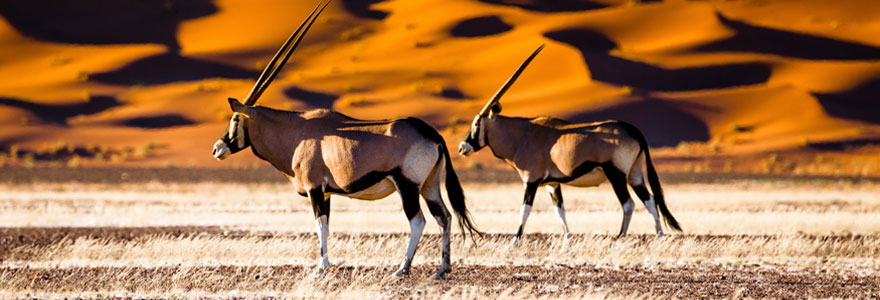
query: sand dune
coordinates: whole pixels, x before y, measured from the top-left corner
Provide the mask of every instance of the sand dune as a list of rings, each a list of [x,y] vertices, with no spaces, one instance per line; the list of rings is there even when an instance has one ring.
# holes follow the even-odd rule
[[[462,136],[469,119],[530,51],[542,43],[548,45],[504,98],[504,114],[525,116],[552,115],[580,122],[622,118],[642,128],[655,147],[675,147],[683,142],[711,147],[711,152],[660,151],[662,157],[742,157],[775,151],[810,153],[828,151],[811,145],[848,143],[861,146],[880,139],[880,105],[876,98],[880,91],[880,8],[871,0],[825,1],[622,1],[436,0],[398,1],[339,1],[331,5],[314,26],[283,73],[264,94],[259,104],[282,109],[332,108],[359,118],[383,119],[407,116],[420,116],[440,130],[452,145]],[[47,5],[44,0],[3,2],[0,10],[0,150],[21,149],[34,152],[61,139],[75,147],[100,144],[109,147],[136,147],[149,143],[161,145],[144,157],[117,160],[118,164],[145,165],[249,166],[257,160],[249,154],[235,156],[232,163],[214,162],[207,150],[222,131],[229,113],[225,97],[244,97],[269,57],[315,4],[307,1],[115,1],[83,1],[66,5]],[[482,153],[477,159],[487,165],[498,165],[493,156]]]

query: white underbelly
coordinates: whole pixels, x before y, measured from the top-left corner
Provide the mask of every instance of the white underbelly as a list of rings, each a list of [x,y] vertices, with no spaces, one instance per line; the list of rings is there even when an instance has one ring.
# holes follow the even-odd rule
[[[592,171],[564,184],[573,186],[582,187],[592,187],[597,186],[606,181],[606,178],[604,172],[601,168],[594,168]]]
[[[351,198],[359,199],[364,200],[376,200],[384,198],[396,191],[396,188],[391,180],[386,178],[382,180],[376,184],[368,188],[361,191],[350,194],[344,196]]]

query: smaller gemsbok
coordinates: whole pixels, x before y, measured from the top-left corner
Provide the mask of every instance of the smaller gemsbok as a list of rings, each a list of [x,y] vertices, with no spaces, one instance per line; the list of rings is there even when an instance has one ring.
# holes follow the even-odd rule
[[[634,205],[626,185],[630,185],[655,219],[657,235],[663,236],[663,230],[658,214],[658,208],[668,225],[675,230],[682,230],[666,206],[658,176],[652,163],[646,139],[638,129],[632,125],[621,121],[607,121],[591,123],[573,124],[564,120],[549,117],[525,118],[501,116],[500,99],[535,56],[544,48],[543,44],[531,54],[488,102],[474,119],[467,136],[459,145],[459,154],[466,156],[488,146],[496,157],[504,160],[518,172],[525,186],[525,192],[521,213],[521,222],[513,244],[521,238],[538,186],[545,185],[549,191],[564,229],[566,240],[570,235],[565,215],[561,188],[562,184],[581,187],[597,186],[608,179],[623,208],[623,219],[618,238],[626,235]],[[648,179],[654,195],[650,194],[644,182],[642,164],[646,164]]]
[[[358,120],[333,111],[321,109],[302,112],[281,111],[253,105],[281,69],[321,11],[326,7],[326,3],[319,12],[317,7],[283,45],[268,65],[243,104],[233,98],[228,99],[234,113],[224,134],[214,145],[213,154],[219,161],[250,146],[255,155],[268,162],[282,173],[292,182],[296,192],[309,198],[313,208],[320,245],[320,258],[316,275],[321,275],[329,265],[327,245],[331,195],[342,195],[352,198],[367,200],[381,199],[396,191],[400,194],[403,209],[411,227],[410,239],[403,262],[394,275],[408,274],[426,221],[419,205],[420,195],[425,198],[428,209],[441,228],[441,265],[434,277],[441,278],[451,270],[450,257],[450,215],[441,197],[441,181],[445,181],[449,201],[463,230],[479,234],[469,217],[462,188],[453,168],[445,142],[439,133],[423,121],[413,118],[376,121]]]

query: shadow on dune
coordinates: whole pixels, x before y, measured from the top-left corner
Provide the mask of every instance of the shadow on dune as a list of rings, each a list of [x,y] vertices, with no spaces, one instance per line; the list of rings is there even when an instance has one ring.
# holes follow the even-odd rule
[[[361,18],[367,18],[372,19],[381,20],[387,17],[389,13],[384,11],[373,10],[369,7],[373,4],[383,2],[387,0],[343,0],[342,3],[343,7],[349,12],[354,15]]]
[[[696,51],[715,52],[719,51],[728,52],[748,52],[768,54],[807,59],[852,60],[867,60],[880,59],[880,48],[866,45],[810,35],[756,26],[742,22],[729,19],[717,12],[717,17],[723,24],[736,32],[733,37],[697,47]]]
[[[294,86],[283,91],[285,96],[299,100],[303,102],[311,108],[317,108],[332,109],[334,102],[340,97],[336,95],[307,90]]]
[[[451,35],[455,37],[479,37],[499,34],[513,29],[513,27],[502,20],[497,16],[483,16],[464,20],[452,27],[450,31]]]
[[[478,0],[481,2],[502,5],[515,6],[527,10],[545,12],[555,12],[578,11],[593,10],[608,7],[608,5],[585,0]]]
[[[460,100],[467,99],[471,99],[471,97],[470,97],[457,88],[451,87],[444,87],[440,92],[440,96],[446,98]]]
[[[158,129],[197,124],[196,122],[177,114],[164,114],[161,115],[138,117],[125,120],[121,122],[121,125],[132,127],[151,129]]]
[[[255,77],[256,73],[236,67],[181,56],[177,35],[178,25],[184,21],[214,14],[219,10],[210,0],[168,0],[164,1],[124,0],[93,0],[71,1],[34,0],[30,1],[0,1],[0,15],[7,19],[13,27],[23,34],[42,40],[76,44],[144,44],[151,43],[167,45],[167,53],[137,60],[117,70],[90,75],[90,80],[106,83],[128,85],[147,84],[161,84],[184,80],[196,80],[216,77],[241,79]]]
[[[4,105],[18,108],[26,110],[39,118],[43,121],[60,125],[67,125],[67,119],[80,115],[89,115],[94,114],[122,105],[115,97],[107,96],[92,96],[89,101],[67,104],[60,104],[56,105],[40,104],[24,100],[7,98],[0,98],[0,105]]]
[[[176,35],[178,25],[183,21],[209,15],[218,11],[211,0],[167,0],[163,1],[125,0],[81,0],[75,1],[29,0],[27,1],[0,1],[0,14],[16,29],[23,34],[42,40],[66,43],[83,44],[133,44],[156,43],[167,45],[171,52],[177,52],[180,48]]]
[[[876,79],[856,87],[850,90],[837,93],[831,93],[827,94],[815,93],[813,95],[830,115],[837,117],[857,120],[875,123],[880,123],[880,79]]]
[[[600,34],[589,30],[581,29],[568,29],[564,30],[544,33],[546,37],[560,42],[569,44],[580,50],[593,80],[645,89],[663,91],[683,91],[707,89],[715,89],[757,84],[766,82],[771,74],[771,67],[761,63],[745,63],[711,66],[670,69],[663,68],[610,55],[608,51],[617,47],[615,42]]]
[[[228,65],[184,57],[176,54],[166,53],[137,60],[119,69],[103,73],[97,73],[89,76],[90,80],[106,83],[124,85],[148,85],[165,84],[180,81],[189,81],[220,77],[237,79],[256,78],[260,73]]]
[[[868,139],[863,139],[840,141],[821,142],[817,143],[810,142],[808,145],[810,148],[818,150],[835,151],[844,151],[863,146],[880,145],[880,139],[874,138],[866,138]]]
[[[700,141],[704,142],[710,139],[709,129],[703,121],[688,113],[666,100],[647,97],[643,100],[616,105],[599,111],[583,113],[565,117],[564,119],[578,123],[594,122],[608,120],[619,120],[633,124],[641,130],[651,146],[674,146],[683,141]]]

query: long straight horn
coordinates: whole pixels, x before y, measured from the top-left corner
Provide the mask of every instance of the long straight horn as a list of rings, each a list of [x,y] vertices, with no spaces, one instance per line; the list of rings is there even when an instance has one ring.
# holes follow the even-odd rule
[[[263,71],[251,91],[245,99],[245,105],[249,106],[253,106],[258,99],[283,67],[286,63],[303,38],[310,27],[324,9],[329,5],[330,1],[322,5],[323,0],[321,0],[309,15],[284,43]],[[279,64],[279,57],[281,60]]]
[[[495,105],[520,75],[523,71],[528,65],[545,46],[545,44],[542,44],[522,63],[516,71],[505,83],[494,95],[481,110],[480,115],[484,115],[488,113],[493,105]]]

